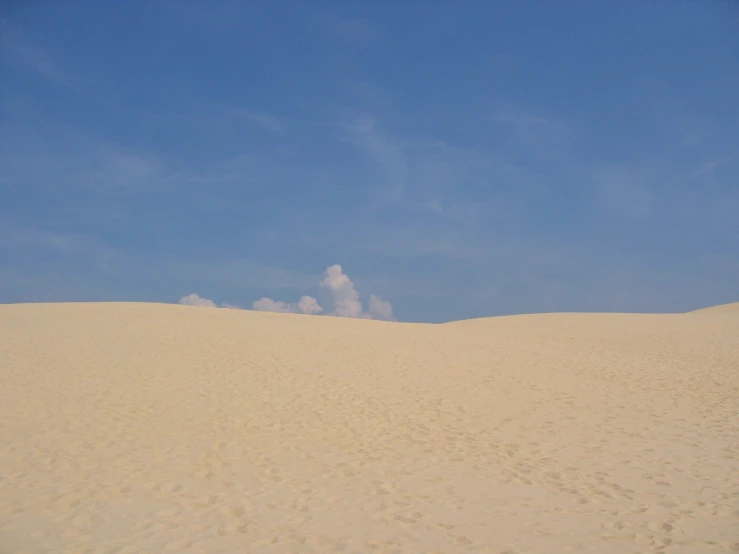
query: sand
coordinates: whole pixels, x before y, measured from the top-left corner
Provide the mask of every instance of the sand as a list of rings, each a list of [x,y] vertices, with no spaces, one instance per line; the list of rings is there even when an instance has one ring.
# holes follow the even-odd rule
[[[600,314],[553,314],[499,317],[434,325],[408,324],[154,304],[94,303],[0,305],[0,553],[371,553],[609,553],[654,552],[690,554],[739,551],[739,309],[735,307],[672,315]]]

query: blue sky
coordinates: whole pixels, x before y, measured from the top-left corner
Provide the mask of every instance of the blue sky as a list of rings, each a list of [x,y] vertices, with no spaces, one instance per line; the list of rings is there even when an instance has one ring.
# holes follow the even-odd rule
[[[183,297],[242,307],[315,312],[312,301],[325,313],[429,322],[525,312],[577,311],[676,312],[739,299],[739,5],[726,1],[475,2],[183,1],[40,1],[11,3],[2,14],[0,85],[0,302],[93,301],[177,302]]]

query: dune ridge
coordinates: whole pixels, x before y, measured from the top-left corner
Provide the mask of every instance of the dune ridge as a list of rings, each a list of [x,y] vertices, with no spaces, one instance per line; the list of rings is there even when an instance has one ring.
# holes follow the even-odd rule
[[[739,316],[739,302],[732,303],[708,307],[696,310],[688,313],[697,314],[718,314],[735,315]]]
[[[476,319],[437,325],[386,322],[145,303],[0,304],[0,552],[191,553],[550,553],[715,553],[739,551],[739,316],[738,303],[684,314],[542,314]]]

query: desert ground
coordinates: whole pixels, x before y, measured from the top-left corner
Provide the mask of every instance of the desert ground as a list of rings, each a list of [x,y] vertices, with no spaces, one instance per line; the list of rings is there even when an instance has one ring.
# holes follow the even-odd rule
[[[498,317],[439,324],[411,324],[145,303],[65,303],[0,305],[0,553],[442,553],[538,554],[655,552],[689,554],[739,552],[739,303],[683,314],[547,314]]]

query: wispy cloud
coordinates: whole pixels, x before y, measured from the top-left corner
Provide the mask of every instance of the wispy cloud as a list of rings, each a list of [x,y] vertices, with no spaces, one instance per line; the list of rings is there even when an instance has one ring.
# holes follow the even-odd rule
[[[93,147],[94,152],[92,157],[88,160],[89,166],[79,170],[71,175],[79,184],[85,184],[96,189],[111,187],[124,187],[133,188],[150,187],[158,183],[162,185],[167,182],[168,177],[161,164],[156,161],[153,156],[132,152],[110,144],[98,144]]]
[[[0,224],[0,287],[7,301],[47,301],[102,300],[111,298],[111,290],[107,281],[122,276],[117,272],[120,253],[100,238],[82,233],[66,232],[50,229],[41,229],[23,225],[15,226],[5,222]]]
[[[225,111],[231,115],[242,118],[276,135],[286,135],[286,130],[283,121],[279,118],[271,114],[259,111],[247,110],[230,108]]]
[[[251,22],[255,8],[250,4],[234,0],[222,0],[218,2],[205,4],[201,2],[192,0],[169,0],[165,4],[172,14],[201,27],[218,32],[236,29],[242,29]]]
[[[676,95],[672,85],[662,82],[655,77],[641,79],[638,83],[638,91],[642,99],[649,107],[651,112],[655,118],[655,122],[672,137],[671,146],[679,151],[689,150],[698,147],[716,136],[718,130],[716,122],[695,112],[682,100],[681,95]]]
[[[717,156],[699,163],[697,168],[684,174],[682,178],[678,179],[676,184],[682,185],[686,185],[699,178],[712,175],[718,170],[736,161],[739,157],[739,146],[732,151],[722,156]]]
[[[249,259],[224,259],[215,255],[177,257],[163,252],[156,256],[137,255],[115,243],[111,244],[97,236],[48,228],[39,228],[0,222],[0,268],[4,267],[4,260],[16,260],[16,273],[26,275],[29,282],[38,277],[46,278],[46,274],[59,275],[63,281],[63,273],[74,268],[77,273],[78,288],[83,291],[85,282],[90,288],[108,286],[113,282],[135,284],[148,283],[147,288],[171,287],[172,282],[192,284],[209,288],[226,289],[238,294],[244,290],[257,289],[278,291],[313,286],[315,282],[315,276]]]
[[[428,223],[422,224],[395,226],[387,226],[382,229],[372,229],[363,234],[359,234],[354,240],[361,241],[364,248],[376,255],[390,258],[415,259],[426,257],[436,257],[440,259],[476,261],[487,259],[490,255],[492,249],[480,234],[465,228],[451,228]]]
[[[0,284],[0,297],[12,298],[7,282],[21,295],[49,298],[48,290],[73,291],[76,299],[97,286],[110,297],[173,300],[194,290],[206,296],[183,296],[185,304],[392,319],[394,306],[405,317],[445,317],[452,312],[563,305],[619,264],[631,267],[593,292],[592,304],[620,286],[620,303],[642,278],[674,259],[688,258],[721,274],[726,292],[731,289],[737,271],[707,260],[710,252],[736,252],[739,231],[736,173],[736,110],[732,110],[730,58],[718,59],[723,38],[684,62],[693,69],[682,74],[670,70],[670,49],[644,63],[627,60],[605,73],[592,56],[583,56],[581,71],[565,83],[557,73],[541,72],[541,90],[532,90],[522,67],[541,67],[536,48],[521,48],[494,32],[482,42],[460,35],[479,25],[479,9],[377,10],[354,5],[224,1],[168,0],[154,5],[134,49],[148,54],[136,64],[115,44],[136,11],[95,4],[83,19],[53,3],[2,26],[3,69],[8,69],[0,101],[4,119],[0,135],[0,221],[19,222],[19,228],[0,236],[0,269],[8,280]],[[269,63],[285,72],[264,75],[254,95],[250,74],[229,69]],[[439,36],[459,35],[453,56],[440,56]],[[652,94],[637,87],[641,72],[664,81]],[[400,49],[411,72],[401,72],[386,56]],[[425,22],[410,41],[404,30],[410,20]],[[90,21],[100,21],[104,41],[87,32]],[[514,65],[503,69],[499,49],[508,48]],[[356,283],[338,265],[319,275],[334,260],[343,260]],[[695,286],[715,290],[711,275]],[[101,109],[104,101],[120,102],[120,110]],[[573,46],[560,42],[549,45],[566,53]],[[658,288],[667,271],[646,286]]]
[[[518,107],[509,105],[495,110],[492,118],[494,122],[502,125],[508,129],[519,142],[528,147],[535,147],[538,151],[551,152],[561,149],[570,140],[572,131],[570,126],[564,121],[551,116],[524,110]]]
[[[402,144],[392,139],[381,132],[374,117],[361,116],[353,125],[349,126],[350,133],[348,140],[373,161],[379,167],[383,182],[378,183],[376,200],[382,205],[399,201],[405,198],[409,175],[409,169],[407,157]]]
[[[347,126],[349,133],[347,140],[375,167],[377,178],[374,199],[378,208],[401,204],[411,211],[420,212],[454,220],[458,223],[474,223],[486,202],[470,191],[489,184],[496,169],[491,163],[492,157],[482,155],[475,151],[453,146],[434,138],[419,136],[398,136],[381,128],[375,116],[361,116],[351,125]]]
[[[382,27],[376,22],[368,18],[355,15],[347,15],[335,9],[324,9],[317,12],[314,18],[319,25],[339,39],[345,44],[357,47],[361,47],[366,46],[379,39],[382,35]]]
[[[101,94],[96,88],[88,75],[81,74],[72,64],[69,60],[62,60],[52,54],[51,49],[43,47],[20,28],[3,19],[0,23],[0,47],[6,59],[30,71],[55,86],[64,88],[79,96],[109,109],[122,110],[122,106],[110,99],[110,95]]]
[[[298,271],[294,271],[255,260],[243,259],[223,259],[209,256],[200,258],[180,259],[163,259],[142,265],[140,270],[148,277],[154,275],[170,278],[180,275],[186,275],[189,280],[211,287],[225,287],[236,290],[255,289],[282,290],[306,287],[314,283],[314,277]]]
[[[90,189],[100,192],[114,188],[145,189],[165,185],[172,174],[165,163],[156,153],[149,150],[129,148],[94,131],[48,119],[30,107],[21,105],[10,111],[10,116],[0,134],[0,179],[41,189],[59,190],[64,187],[70,190]]]
[[[49,254],[53,254],[77,260],[84,258],[97,265],[104,266],[113,260],[117,254],[111,246],[99,239],[82,233],[59,232],[27,227],[16,227],[6,224],[0,226],[0,252],[4,251],[28,255],[39,252]]]
[[[1,21],[0,26],[0,46],[4,54],[16,62],[32,70],[37,74],[58,85],[81,91],[85,90],[83,86],[72,78],[68,72],[62,70],[47,51],[29,41],[17,28],[6,21]]]
[[[686,147],[693,147],[697,146],[713,135],[715,131],[713,124],[705,118],[683,114],[675,117],[669,124],[677,134],[680,140],[680,145]]]
[[[650,216],[654,208],[653,194],[648,183],[644,181],[642,176],[620,168],[609,168],[599,172],[596,187],[602,210],[630,218],[643,220]]]

